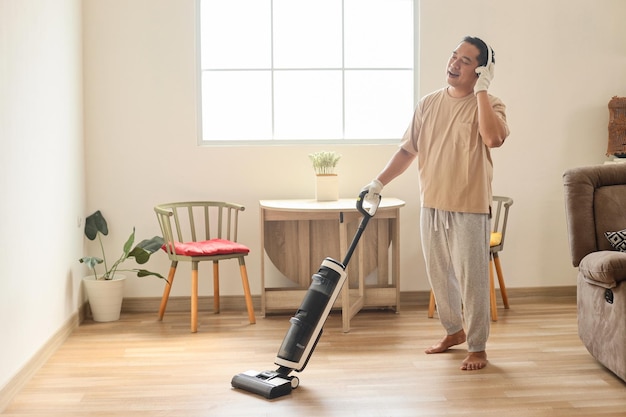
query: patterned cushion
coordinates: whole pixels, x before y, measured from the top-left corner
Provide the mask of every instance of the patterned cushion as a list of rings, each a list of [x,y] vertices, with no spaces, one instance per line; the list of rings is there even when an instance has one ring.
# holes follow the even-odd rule
[[[606,232],[604,233],[609,242],[613,248],[621,252],[626,252],[626,229],[614,232]]]
[[[177,255],[188,256],[206,256],[221,255],[239,253],[249,253],[250,249],[244,245],[239,243],[223,239],[211,239],[211,240],[195,242],[185,242],[187,243],[177,242],[174,243],[174,251]],[[167,246],[163,245],[162,249],[165,250]]]

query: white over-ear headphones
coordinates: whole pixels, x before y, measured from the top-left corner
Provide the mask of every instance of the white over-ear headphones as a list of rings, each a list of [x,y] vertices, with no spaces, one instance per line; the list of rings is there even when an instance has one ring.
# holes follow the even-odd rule
[[[487,67],[493,60],[493,54],[492,49],[489,44],[487,44],[484,40],[483,42],[487,49],[488,55],[486,64],[483,66],[479,66],[479,68],[482,67]],[[477,67],[476,72],[477,76],[481,75],[480,74],[480,71]]]

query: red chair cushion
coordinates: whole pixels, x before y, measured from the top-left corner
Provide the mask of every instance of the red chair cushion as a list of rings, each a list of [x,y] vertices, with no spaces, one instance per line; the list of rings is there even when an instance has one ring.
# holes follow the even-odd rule
[[[211,239],[211,240],[195,242],[185,242],[187,243],[177,242],[174,243],[174,251],[177,255],[188,256],[207,256],[240,253],[249,253],[250,249],[244,245],[239,243],[223,239]],[[165,243],[161,249],[166,250]]]

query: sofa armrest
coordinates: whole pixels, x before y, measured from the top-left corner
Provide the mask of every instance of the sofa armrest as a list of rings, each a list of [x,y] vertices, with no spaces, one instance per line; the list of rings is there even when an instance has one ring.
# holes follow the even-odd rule
[[[583,258],[579,265],[579,270],[584,280],[591,284],[606,288],[615,288],[619,282],[626,280],[626,253],[615,251],[598,251],[590,253]]]

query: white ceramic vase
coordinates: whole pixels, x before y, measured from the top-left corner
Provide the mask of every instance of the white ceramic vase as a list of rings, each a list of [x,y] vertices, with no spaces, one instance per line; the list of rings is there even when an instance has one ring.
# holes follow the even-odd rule
[[[339,199],[338,182],[338,176],[335,174],[317,174],[316,177],[316,201],[335,201]]]
[[[123,297],[124,287],[126,276],[117,274],[110,280],[96,280],[93,275],[82,278],[86,290],[87,296],[94,321],[99,322],[107,322],[119,320]]]

